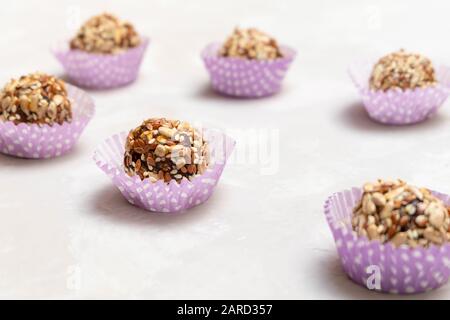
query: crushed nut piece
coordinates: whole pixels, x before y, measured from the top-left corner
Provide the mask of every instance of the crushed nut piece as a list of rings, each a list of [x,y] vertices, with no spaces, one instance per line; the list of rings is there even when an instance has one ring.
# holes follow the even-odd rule
[[[65,85],[63,81],[52,76],[42,73],[34,73],[26,76],[22,76],[18,81],[14,79],[7,83],[0,93],[0,120],[7,121],[12,121],[16,124],[21,123],[26,123],[47,124],[51,126],[55,123],[61,124],[64,122],[71,122],[72,118],[72,114],[71,105]]]
[[[419,54],[406,53],[402,48],[402,50],[389,54],[381,58],[374,66],[370,80],[370,87],[375,90],[381,90],[386,91],[390,89],[397,88],[404,90],[409,89],[423,88],[435,85],[437,82],[435,75],[435,71],[431,62],[429,59]]]
[[[120,20],[116,17],[110,14],[104,13],[104,14],[92,17],[82,26],[75,37],[71,40],[70,45],[71,49],[77,49],[93,53],[112,54],[121,52],[139,45],[141,41],[139,36],[131,24]]]
[[[226,40],[219,53],[221,56],[228,57],[235,57],[262,60],[274,59],[282,57],[282,54],[275,39],[272,38],[266,34],[253,28],[245,29],[235,28],[234,33]]]
[[[206,169],[209,163],[209,147],[202,135],[187,122],[181,122],[177,120],[168,120],[164,118],[152,118],[144,121],[141,125],[130,132],[127,138],[124,157],[124,164],[125,172],[131,176],[137,175],[143,180],[147,178],[154,182],[158,180],[163,180],[168,183],[173,179],[180,183],[183,178],[191,179],[197,175],[201,175]]]
[[[439,245],[450,240],[450,234],[449,230],[450,224],[449,208],[446,208],[443,202],[432,194],[428,189],[423,188],[419,189],[401,180],[391,181],[385,181],[380,179],[376,182],[364,184],[362,199],[354,206],[352,222],[353,229],[360,235],[366,236],[371,240],[378,240],[382,243],[390,242],[397,246],[405,244],[414,246],[419,245],[426,247],[432,244]]]

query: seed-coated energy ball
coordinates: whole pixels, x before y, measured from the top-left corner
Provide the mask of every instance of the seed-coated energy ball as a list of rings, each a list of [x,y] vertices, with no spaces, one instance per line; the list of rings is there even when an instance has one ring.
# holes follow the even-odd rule
[[[137,46],[139,45],[141,41],[139,35],[131,24],[120,20],[111,14],[107,13],[90,18],[85,24],[83,24],[75,37],[71,40],[70,45],[71,49],[76,49],[92,53],[111,54],[118,53]]]
[[[403,245],[428,247],[432,244],[441,245],[450,240],[450,219],[448,209],[442,201],[431,193],[428,189],[412,186],[401,180],[379,180],[373,183],[366,183],[363,188],[362,199],[354,206],[352,223],[353,229],[360,235],[365,236],[372,240],[378,240],[382,243],[389,242],[397,246]]]
[[[282,57],[282,54],[276,40],[264,33],[254,28],[244,29],[236,28],[231,36],[226,41],[223,45],[219,53],[221,56],[228,57],[234,57],[250,59],[265,60],[275,59]]]
[[[125,172],[131,176],[138,175],[142,180],[147,179],[153,182],[160,180],[167,182],[174,180],[180,183],[183,178],[191,179],[198,175],[200,175],[207,169],[209,162],[209,147],[202,134],[191,126],[188,122],[182,122],[178,120],[168,120],[164,118],[155,118],[146,120],[138,127],[130,131],[126,141],[124,160],[124,164]]]
[[[71,102],[69,99],[65,84],[63,81],[52,76],[42,73],[34,73],[22,77],[18,80],[14,79],[7,83],[0,93],[0,120],[7,121],[12,121],[17,124],[20,123],[26,123],[43,125],[44,124],[52,125],[56,123],[61,125],[65,122],[71,122],[72,116]]]
[[[409,89],[424,88],[435,85],[437,81],[436,79],[434,67],[429,59],[419,54],[408,53],[403,50],[401,50],[387,55],[383,57],[377,62],[373,68],[370,80],[370,87],[375,90],[379,90],[386,91],[390,89],[397,88],[402,90]]]

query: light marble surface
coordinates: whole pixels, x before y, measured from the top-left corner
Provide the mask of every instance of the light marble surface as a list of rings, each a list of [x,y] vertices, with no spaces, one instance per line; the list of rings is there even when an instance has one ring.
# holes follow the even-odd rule
[[[0,298],[256,298],[292,299],[305,298],[369,299],[392,298],[355,286],[341,271],[333,242],[322,211],[323,202],[331,193],[380,177],[397,177],[444,192],[450,192],[449,166],[450,104],[446,104],[436,117],[422,124],[403,128],[381,126],[368,120],[346,71],[348,64],[354,59],[402,48],[423,52],[441,63],[450,64],[450,47],[444,40],[450,3],[442,1],[272,1],[268,0],[218,1],[205,0],[113,1],[16,1],[2,7],[0,14],[0,36],[1,40],[0,82],[36,70],[63,75],[62,69],[48,50],[53,43],[72,35],[79,11],[82,19],[106,9],[134,22],[140,32],[152,38],[138,82],[125,88],[108,91],[92,91],[98,111],[73,153],[58,159],[46,161],[29,161],[0,156]],[[152,115],[194,120],[237,133],[238,157],[228,165],[213,197],[205,204],[179,216],[156,216],[137,209],[126,203],[108,179],[93,163],[92,154],[97,144],[109,136],[137,125],[143,119]],[[298,57],[288,74],[281,94],[258,100],[225,99],[208,90],[208,77],[199,55],[206,43],[222,40],[236,24],[259,27],[298,50]],[[265,133],[273,134],[271,157],[259,159],[264,143],[256,144],[247,158],[243,147],[251,141],[248,128],[264,137]],[[441,289],[415,298],[450,298],[449,285]]]

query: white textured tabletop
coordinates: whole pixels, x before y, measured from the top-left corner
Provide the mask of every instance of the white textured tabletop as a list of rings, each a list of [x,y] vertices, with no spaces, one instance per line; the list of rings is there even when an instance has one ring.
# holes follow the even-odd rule
[[[450,47],[443,39],[450,8],[450,2],[430,1],[338,1],[213,1],[209,0],[109,1],[18,1],[2,7],[0,14],[0,83],[37,69],[63,76],[62,68],[48,50],[53,43],[71,36],[79,22],[105,9],[133,22],[141,33],[149,36],[151,41],[138,81],[127,87],[115,90],[90,92],[96,102],[96,113],[73,152],[55,160],[27,161],[0,155],[0,298],[272,298],[276,299],[321,298],[392,298],[359,287],[348,280],[340,267],[333,240],[323,214],[323,203],[331,193],[380,177],[400,177],[412,183],[450,193],[449,163],[450,157],[450,104],[446,104],[435,117],[421,124],[407,127],[389,127],[376,124],[368,119],[346,71],[348,64],[354,59],[404,48],[421,52],[444,64],[450,64]],[[186,119],[225,129],[237,139],[236,156],[227,167],[213,196],[207,203],[178,216],[153,215],[129,205],[91,159],[96,145],[112,134],[133,128],[145,118],[154,116]],[[228,99],[210,92],[207,73],[200,58],[200,51],[210,42],[224,39],[235,25],[258,27],[298,50],[298,55],[285,80],[282,92],[270,98],[255,100]],[[416,298],[450,298],[449,285]]]

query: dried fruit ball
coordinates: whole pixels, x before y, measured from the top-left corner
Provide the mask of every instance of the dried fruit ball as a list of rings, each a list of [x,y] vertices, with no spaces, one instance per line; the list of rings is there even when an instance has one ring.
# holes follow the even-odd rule
[[[71,49],[77,49],[93,53],[110,54],[118,53],[137,46],[139,45],[141,41],[139,36],[131,24],[120,20],[116,17],[106,13],[101,15],[95,16],[88,20],[80,29],[75,37],[71,40],[70,45]]]
[[[160,180],[167,182],[174,180],[180,183],[183,178],[191,179],[205,172],[209,163],[209,148],[207,143],[201,133],[192,127],[189,123],[176,120],[168,120],[164,118],[154,118],[146,120],[139,126],[130,132],[126,141],[124,160],[124,165],[125,171],[128,175],[133,176],[137,175],[143,180],[148,178],[153,182]]]
[[[7,83],[0,93],[0,119],[4,121],[12,121],[16,124],[21,123],[28,123],[41,125],[46,124],[51,126],[56,123],[61,125],[65,122],[71,122],[72,118],[71,101],[69,100],[64,81],[43,73],[34,73],[22,77],[17,80],[14,79]]]
[[[236,57],[250,59],[265,60],[274,59],[282,57],[282,54],[276,40],[264,33],[254,28],[245,29],[235,28],[233,34],[226,40],[219,53],[221,56],[228,57]]]
[[[423,88],[435,85],[437,81],[435,75],[435,71],[431,62],[429,59],[419,54],[406,53],[402,48],[402,50],[389,54],[381,58],[375,65],[372,72],[370,80],[370,87],[375,90],[381,90],[386,91],[390,89],[397,88],[404,90],[409,89]]]
[[[427,247],[432,244],[440,245],[450,240],[450,223],[449,210],[442,201],[435,196],[427,189],[414,187],[401,180],[386,181],[380,179],[376,182],[364,184],[362,198],[353,209],[352,228],[360,235],[365,236],[372,240],[378,240],[382,243],[389,242],[396,246],[407,245],[413,247],[420,246]]]

